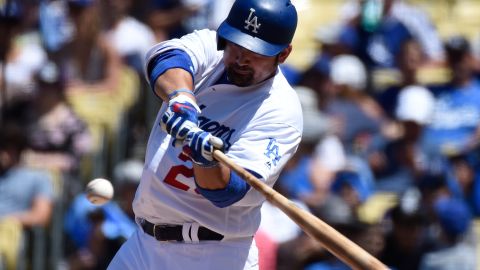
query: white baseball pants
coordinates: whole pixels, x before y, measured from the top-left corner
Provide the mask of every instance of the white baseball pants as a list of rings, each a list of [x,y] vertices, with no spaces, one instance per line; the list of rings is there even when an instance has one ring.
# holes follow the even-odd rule
[[[136,270],[140,269],[151,270],[183,270],[187,269],[204,270],[258,270],[258,250],[253,239],[232,240],[220,241],[202,241],[194,243],[161,242],[139,229],[124,243],[111,262],[107,270]]]

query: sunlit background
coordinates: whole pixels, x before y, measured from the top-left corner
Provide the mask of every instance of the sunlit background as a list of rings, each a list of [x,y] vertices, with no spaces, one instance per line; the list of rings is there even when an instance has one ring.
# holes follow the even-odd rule
[[[296,154],[285,168],[275,186],[278,191],[331,225],[393,269],[479,269],[480,207],[480,0],[292,0],[297,9],[299,19],[292,54],[280,68],[300,97],[304,113],[303,140]],[[232,0],[0,0],[0,270],[86,269],[105,269],[117,250],[136,228],[131,203],[142,172],[144,155],[150,129],[161,103],[151,90],[143,75],[145,53],[155,44],[203,28],[215,30],[228,13]],[[266,202],[262,209],[262,222],[255,238],[259,248],[260,270],[350,269],[307,236],[278,209]],[[83,192],[86,183],[97,176],[109,179],[115,186],[115,199],[101,207],[87,201]]]

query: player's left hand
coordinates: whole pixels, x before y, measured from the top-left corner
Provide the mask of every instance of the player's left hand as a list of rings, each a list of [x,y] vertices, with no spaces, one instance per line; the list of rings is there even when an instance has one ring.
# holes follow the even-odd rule
[[[179,95],[169,101],[168,108],[162,116],[160,124],[163,129],[175,139],[179,140],[183,140],[188,132],[193,128],[197,127],[198,121],[198,114],[201,112],[200,109],[194,100],[185,95]]]
[[[219,138],[214,136],[209,133],[202,130],[198,128],[193,128],[188,132],[184,141],[183,142],[183,151],[186,155],[190,157],[193,162],[198,165],[204,167],[212,167],[216,166],[218,162],[213,158],[213,150],[218,149],[223,150],[223,141]]]

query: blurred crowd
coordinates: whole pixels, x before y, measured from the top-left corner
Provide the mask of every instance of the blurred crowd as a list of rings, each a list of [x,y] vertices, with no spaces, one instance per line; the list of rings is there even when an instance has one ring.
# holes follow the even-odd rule
[[[308,34],[319,45],[312,62],[305,60],[306,69],[288,63],[281,65],[281,70],[298,93],[304,114],[304,135],[298,151],[283,171],[274,188],[301,207],[322,219],[393,269],[478,269],[480,228],[480,120],[480,41],[469,36],[455,35],[442,38],[427,13],[410,1],[402,0],[344,0],[337,20]],[[156,43],[202,28],[216,29],[234,0],[0,0],[0,269],[104,269],[121,244],[136,229],[131,203],[142,172],[144,152],[149,130],[160,104],[145,82],[142,71],[145,52]],[[260,251],[260,270],[337,270],[350,268],[301,231],[299,227],[267,201],[262,208],[262,222],[255,238]],[[102,206],[91,205],[83,194],[84,184],[94,177],[110,178],[115,187],[115,199]],[[426,70],[440,71],[436,76],[423,76]],[[299,1],[293,3],[307,6],[309,1]],[[381,80],[385,70],[389,80]]]

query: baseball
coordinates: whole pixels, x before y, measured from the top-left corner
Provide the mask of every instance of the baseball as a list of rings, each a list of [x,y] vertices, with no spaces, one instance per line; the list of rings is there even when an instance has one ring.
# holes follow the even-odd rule
[[[113,198],[114,192],[113,186],[112,186],[111,182],[105,179],[101,178],[97,178],[92,180],[87,184],[86,189],[86,196],[88,200],[92,203],[96,205],[102,205],[106,203]]]

